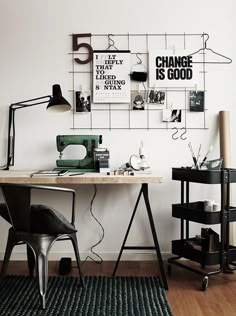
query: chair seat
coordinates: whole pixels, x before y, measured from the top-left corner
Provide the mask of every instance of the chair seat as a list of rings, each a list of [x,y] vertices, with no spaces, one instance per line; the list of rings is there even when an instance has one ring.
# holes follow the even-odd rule
[[[31,229],[31,233],[48,234],[63,234],[74,233],[77,231],[73,225],[60,213],[56,210],[45,205],[32,204],[31,207],[30,223]],[[11,224],[11,222],[6,205],[4,203],[0,203],[0,214],[7,222]]]

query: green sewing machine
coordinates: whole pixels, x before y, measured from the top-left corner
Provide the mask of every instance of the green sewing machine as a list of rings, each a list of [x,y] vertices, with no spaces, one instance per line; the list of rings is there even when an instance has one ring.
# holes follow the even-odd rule
[[[94,156],[94,149],[99,147],[99,144],[102,144],[102,135],[59,135],[56,137],[57,149],[60,153],[59,158],[56,162],[57,167],[56,170],[66,170],[76,172],[76,171],[83,172],[96,172],[96,168]],[[86,150],[86,156],[82,159],[62,159],[62,151],[69,145],[80,145],[84,146]]]

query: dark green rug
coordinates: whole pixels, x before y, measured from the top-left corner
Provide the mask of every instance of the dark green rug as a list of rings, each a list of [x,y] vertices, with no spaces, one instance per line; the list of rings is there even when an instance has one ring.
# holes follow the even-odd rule
[[[50,316],[73,316],[77,315],[92,316],[145,316],[162,315],[167,316],[172,315],[170,308],[165,295],[165,291],[161,286],[157,277],[85,277],[85,288],[79,287],[79,279],[75,277],[50,277],[48,287],[47,296],[46,311],[41,309],[37,285],[36,281],[24,276],[7,276],[0,284],[0,316],[32,316],[37,315]]]

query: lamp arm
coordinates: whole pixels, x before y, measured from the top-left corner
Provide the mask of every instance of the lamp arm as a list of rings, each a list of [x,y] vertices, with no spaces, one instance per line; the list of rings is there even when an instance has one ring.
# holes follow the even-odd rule
[[[46,96],[44,96],[32,99],[27,100],[14,103],[13,102],[10,106],[10,108],[17,110],[16,109],[22,108],[29,107],[33,106],[50,102],[50,101],[52,98],[52,96],[48,95]],[[36,101],[38,102],[35,102]],[[32,103],[29,103],[30,102]]]
[[[7,163],[3,168],[3,170],[9,170],[9,166],[13,166],[14,164],[15,141],[15,111],[23,108],[30,107],[46,103],[47,103],[53,98],[49,95],[45,96],[27,100],[11,104],[9,108],[9,116],[8,129],[7,150]],[[11,134],[12,131],[12,136]]]

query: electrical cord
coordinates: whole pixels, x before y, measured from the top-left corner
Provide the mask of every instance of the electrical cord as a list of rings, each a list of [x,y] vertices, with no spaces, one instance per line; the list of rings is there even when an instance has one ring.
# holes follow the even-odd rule
[[[104,228],[97,218],[96,217],[93,212],[93,209],[92,209],[95,198],[97,194],[97,187],[94,183],[94,193],[90,203],[90,213],[95,221],[96,221],[101,228],[102,232],[102,236],[100,237],[99,241],[92,245],[90,249],[93,254],[98,258],[100,259],[98,260],[96,260],[92,258],[92,257],[88,255],[83,262],[82,265],[89,259],[90,259],[94,262],[98,264],[104,263],[102,258],[99,254],[94,251],[94,248],[100,244],[104,238],[105,232],[104,233]]]

